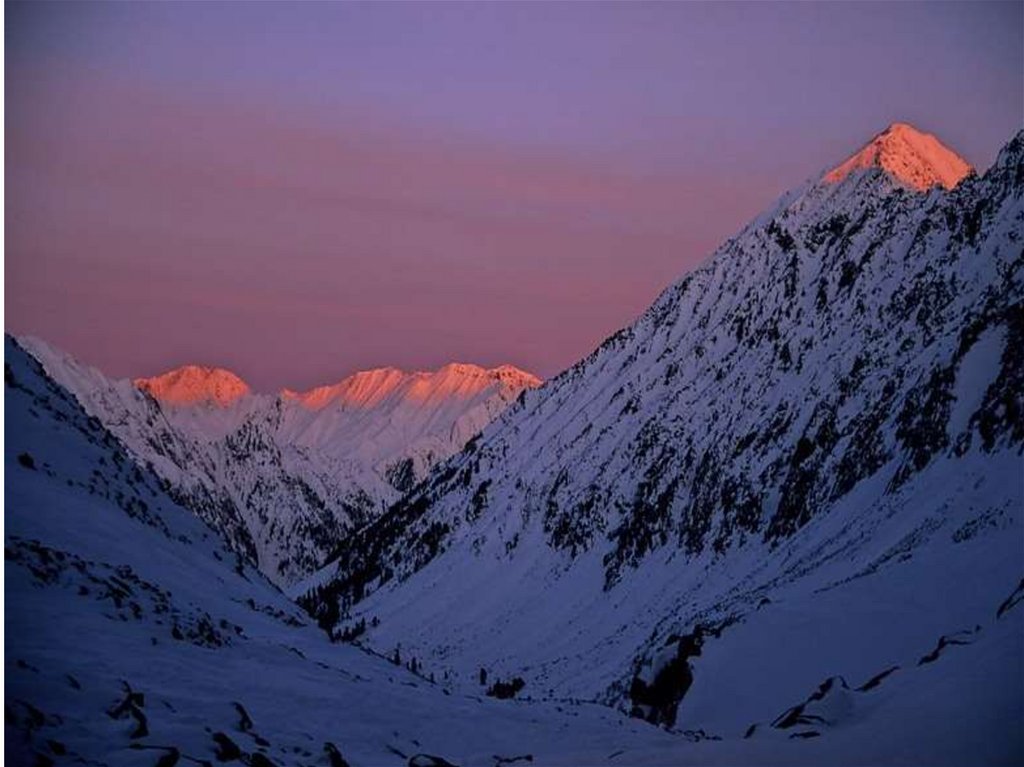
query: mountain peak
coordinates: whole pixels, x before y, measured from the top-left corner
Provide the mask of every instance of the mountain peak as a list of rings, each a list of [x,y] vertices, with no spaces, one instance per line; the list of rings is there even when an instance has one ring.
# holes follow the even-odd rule
[[[417,375],[438,376],[444,376],[462,378],[485,377],[489,379],[514,383],[531,388],[541,385],[541,380],[533,374],[509,364],[505,364],[489,369],[470,363],[451,362],[445,365],[435,372],[425,372]]]
[[[134,380],[135,386],[163,403],[174,405],[186,405],[207,404],[226,408],[241,398],[251,393],[250,387],[240,378],[230,371],[220,368],[195,365],[185,365],[160,375],[148,378],[139,378]]]
[[[940,142],[934,135],[924,132],[905,122],[895,122],[878,134],[845,161],[828,172],[822,179],[827,183],[838,183],[855,171],[871,168],[880,168],[888,174],[912,189],[924,191],[938,185],[950,190],[973,170],[972,166],[955,152]]]
[[[529,372],[510,364],[504,364],[486,371],[489,376],[498,380],[520,384],[525,388],[533,388],[538,387],[544,382],[539,377]]]
[[[452,396],[459,398],[473,397],[490,387],[498,387],[518,391],[539,386],[542,380],[531,374],[508,364],[489,369],[470,363],[451,362],[434,371],[405,372],[396,368],[381,368],[357,372],[332,385],[320,386],[305,392],[299,392],[286,389],[280,393],[285,399],[297,402],[310,409],[318,409],[332,403],[358,407],[373,407],[388,396],[394,395],[415,400]]]

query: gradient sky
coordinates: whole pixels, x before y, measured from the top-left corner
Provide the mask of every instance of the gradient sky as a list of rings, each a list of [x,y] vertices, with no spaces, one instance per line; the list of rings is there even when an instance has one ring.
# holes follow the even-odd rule
[[[115,376],[150,375],[185,362],[226,366],[261,390],[309,387],[370,367],[436,368],[450,359],[489,365],[511,362],[548,377],[587,353],[783,191],[839,161],[892,121],[908,121],[937,135],[982,170],[1024,120],[1024,3],[999,4],[365,3],[43,3],[6,6],[6,330],[37,335]]]

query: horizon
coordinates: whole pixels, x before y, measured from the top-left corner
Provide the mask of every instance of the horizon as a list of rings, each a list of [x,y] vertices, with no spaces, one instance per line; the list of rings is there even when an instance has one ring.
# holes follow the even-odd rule
[[[253,387],[245,377],[234,370],[214,363],[187,361],[147,375],[113,377],[97,366],[72,354],[66,350],[52,344],[46,339],[30,334],[15,334],[7,332],[22,347],[27,342],[31,348],[39,344],[60,355],[68,355],[78,364],[94,369],[110,381],[129,381],[138,388],[140,383],[154,381],[194,367],[206,375],[222,373],[232,376],[249,388],[251,394],[259,396],[306,395],[320,389],[336,386],[358,376],[386,371],[395,372],[406,378],[417,376],[434,376],[451,367],[465,367],[474,368],[484,373],[494,373],[508,369],[532,377],[542,385],[551,379],[541,377],[531,371],[509,363],[501,363],[487,367],[463,360],[451,360],[431,369],[410,369],[389,365],[355,370],[345,373],[334,379],[299,388],[286,385],[274,390],[263,390]]]
[[[111,380],[128,380],[137,386],[140,381],[154,380],[192,367],[199,368],[208,373],[217,372],[227,373],[237,378],[250,389],[251,395],[278,396],[284,394],[298,395],[337,385],[351,378],[364,374],[387,370],[393,370],[405,376],[434,375],[451,366],[465,366],[477,368],[487,373],[504,368],[510,368],[536,378],[541,385],[561,375],[585,357],[592,349],[588,349],[564,367],[547,376],[510,362],[500,362],[490,365],[482,365],[473,361],[450,359],[429,368],[405,367],[389,364],[372,367],[363,367],[338,374],[332,379],[296,387],[284,383],[273,389],[261,388],[252,385],[246,376],[213,360],[186,360],[151,373],[140,373],[121,376],[114,376],[91,362],[76,355],[71,355],[76,361],[95,369]],[[840,161],[830,172],[826,166],[821,177],[810,176],[806,181],[824,181],[829,173],[837,172],[842,164],[853,160],[861,146],[866,147],[871,141],[897,126],[905,126],[929,136],[933,135],[908,122],[896,120],[875,133],[846,159]],[[49,340],[29,333],[21,334],[11,334],[17,339],[30,339],[44,343],[59,352],[71,354],[68,350],[53,345]],[[610,332],[593,347],[595,349],[619,329],[631,326],[650,305],[642,307],[639,313],[617,329]],[[659,292],[669,287],[691,271],[698,268],[717,251],[717,247],[689,270],[662,288]],[[970,163],[971,170],[982,176],[992,164],[982,169]],[[943,145],[955,153],[957,149]]]
[[[151,377],[188,363],[231,370],[258,392],[307,389],[380,367],[429,372],[457,359],[489,369],[506,363],[549,380],[640,316],[661,291],[697,266],[779,195],[842,160],[892,122],[908,122],[935,136],[982,172],[1020,126],[1024,107],[1024,47],[1015,32],[1024,20],[1021,5],[765,7],[648,6],[443,8],[322,6],[284,15],[280,6],[13,5],[8,15],[7,330],[38,337],[113,378]],[[752,69],[730,55],[737,38],[776,57]],[[861,54],[875,34],[883,36],[869,61]],[[264,60],[250,59],[263,43],[272,45]],[[537,61],[507,55],[530,47]]]

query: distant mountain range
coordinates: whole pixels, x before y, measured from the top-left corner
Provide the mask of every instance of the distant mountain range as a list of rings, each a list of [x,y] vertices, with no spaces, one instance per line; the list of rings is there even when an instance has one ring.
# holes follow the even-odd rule
[[[254,562],[274,581],[284,586],[317,568],[349,531],[372,520],[439,461],[455,453],[486,424],[504,410],[523,390],[540,385],[538,378],[508,365],[488,370],[473,365],[450,364],[437,371],[407,373],[391,368],[356,373],[336,384],[300,394],[286,390],[275,396],[256,394],[237,375],[223,369],[188,365],[153,378],[113,381],[37,339],[19,340],[43,365],[47,372],[123,442],[134,459],[166,480],[173,496],[225,534],[231,546]]]

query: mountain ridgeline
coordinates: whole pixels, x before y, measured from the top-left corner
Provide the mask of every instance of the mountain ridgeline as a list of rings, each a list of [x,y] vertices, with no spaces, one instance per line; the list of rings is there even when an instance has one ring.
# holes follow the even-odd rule
[[[449,456],[513,401],[524,388],[540,385],[534,376],[509,366],[486,370],[473,365],[452,364],[432,373],[407,373],[391,368],[358,373],[334,385],[302,393],[285,391],[276,396],[254,394],[240,378],[223,369],[188,365],[154,378],[114,381],[34,338],[21,341],[54,379],[74,394],[88,412],[106,425],[126,446],[137,462],[151,469],[164,480],[169,493],[224,535],[232,547],[283,587],[313,572],[349,531],[367,523],[440,460]]]
[[[6,338],[5,363],[8,622],[7,753],[13,762],[123,764],[377,765],[886,763],[907,758],[934,764],[1019,764],[1024,758],[1024,560],[1024,132],[1018,133],[981,176],[934,137],[898,122],[847,159],[779,200],[589,356],[544,385],[522,370],[453,364],[429,374],[378,368],[305,393],[256,394],[229,370],[191,365],[150,379],[114,381],[36,340]]]
[[[676,743],[666,732],[627,730],[617,712],[593,707],[570,712],[555,704],[541,704],[524,713],[491,699],[471,700],[449,696],[424,676],[352,646],[333,645],[286,596],[226,545],[217,533],[164,492],[165,481],[135,464],[131,452],[38,364],[18,341],[5,340],[5,594],[6,600],[5,763],[13,765],[91,764],[156,766],[230,764],[258,767],[316,767],[516,763],[522,754],[583,764],[616,750],[651,751],[645,762],[658,764]]]
[[[583,361],[523,398],[377,520],[348,536],[300,602],[330,630],[357,616],[381,619],[362,641],[385,648],[401,640],[447,670],[468,675],[481,664],[526,677],[526,688],[613,702],[665,722],[636,688],[642,670],[695,631],[714,636],[746,618],[783,584],[814,583],[820,588],[895,559],[874,560],[890,545],[910,553],[955,530],[1007,525],[1019,536],[1024,404],[1024,131],[1015,136],[981,177],[932,137],[898,123],[830,172],[787,195],[717,250],[705,264],[669,287],[635,323],[613,335]],[[521,654],[510,634],[513,626],[530,627]],[[969,480],[979,501],[958,506]],[[678,699],[665,706],[674,721]]]

